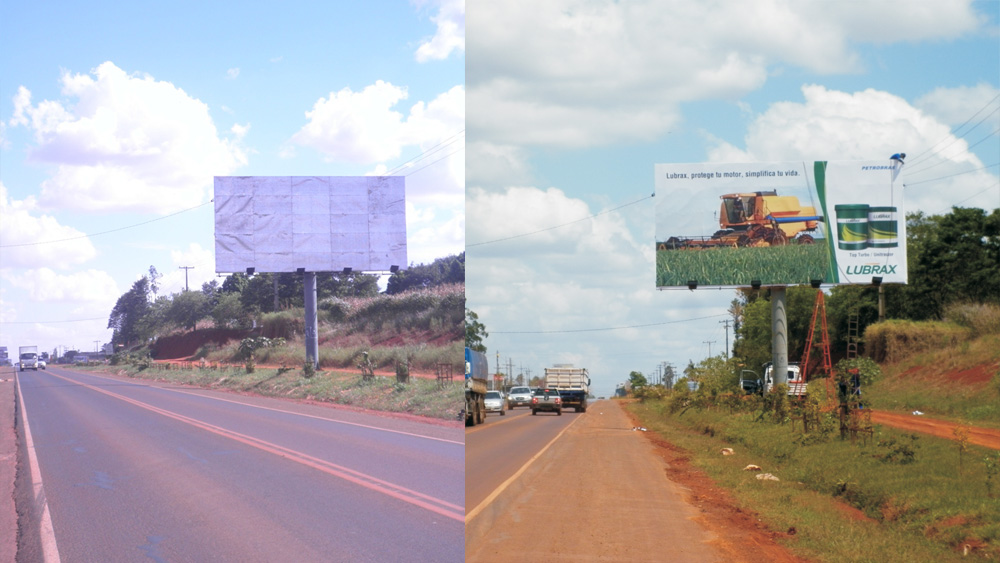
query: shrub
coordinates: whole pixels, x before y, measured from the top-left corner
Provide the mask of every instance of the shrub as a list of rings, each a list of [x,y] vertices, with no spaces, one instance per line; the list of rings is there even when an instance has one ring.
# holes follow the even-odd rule
[[[298,334],[304,334],[304,311],[301,309],[294,309],[264,314],[261,319],[261,335],[268,338],[282,338],[287,340],[292,339]]]
[[[866,357],[858,357],[853,359],[841,359],[834,368],[839,380],[846,381],[849,379],[850,370],[855,369],[859,370],[860,382],[862,386],[869,386],[882,376],[882,372],[880,366],[870,358]]]
[[[990,303],[953,303],[945,307],[943,314],[944,320],[969,329],[977,336],[987,334],[1000,333],[1000,306]]]
[[[956,345],[969,339],[972,331],[968,328],[951,323],[936,321],[925,321],[919,322],[894,320],[869,325],[863,334],[866,347],[866,354],[876,362],[897,362],[917,352]]]
[[[336,297],[332,297],[321,300],[317,306],[318,309],[325,312],[326,317],[329,322],[339,323],[348,319],[351,313],[352,308],[349,302]]]

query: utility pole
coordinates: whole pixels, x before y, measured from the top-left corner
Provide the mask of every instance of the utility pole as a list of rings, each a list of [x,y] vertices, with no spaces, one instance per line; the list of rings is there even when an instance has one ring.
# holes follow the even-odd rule
[[[273,293],[273,304],[274,310],[276,313],[279,309],[278,281],[278,273],[272,273]]]
[[[714,343],[716,343],[716,341],[704,341],[702,342],[708,344],[709,350],[709,357],[712,357],[711,350],[711,345]]]
[[[724,325],[725,328],[726,340],[725,356],[728,360],[729,343],[728,334],[728,330],[730,321],[731,320],[727,319],[719,322]]]
[[[195,268],[192,266],[180,266],[179,269],[184,269],[185,271],[185,291],[188,291],[188,270]]]
[[[95,345],[95,352],[99,352],[99,345],[100,341],[98,340],[96,340],[94,341]]]

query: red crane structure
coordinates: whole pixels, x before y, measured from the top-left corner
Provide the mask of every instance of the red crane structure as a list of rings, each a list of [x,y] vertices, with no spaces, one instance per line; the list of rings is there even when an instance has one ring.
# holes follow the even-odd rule
[[[817,289],[817,295],[808,334],[803,361],[801,364],[802,376],[803,381],[809,382],[808,372],[810,356],[815,340],[815,331],[817,318],[821,318],[821,337],[822,363],[820,368],[827,376],[827,394],[828,398],[834,397],[833,374],[830,350],[830,343],[827,325],[827,319],[824,295],[822,289]]]

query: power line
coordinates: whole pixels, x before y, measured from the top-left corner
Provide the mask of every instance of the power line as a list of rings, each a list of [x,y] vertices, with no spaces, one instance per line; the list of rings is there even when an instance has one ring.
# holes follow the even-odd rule
[[[463,129],[418,155],[388,171],[385,175],[391,176],[405,168],[408,164],[413,163],[428,157],[436,152],[442,150],[447,146],[457,142],[459,136],[465,134],[465,129]],[[454,154],[459,151],[454,151],[448,155]],[[442,159],[438,159],[431,163],[437,162]]]
[[[403,177],[409,177],[420,171],[425,169],[457,153],[462,151],[465,147],[452,151],[452,152],[419,168],[410,171]]]
[[[34,246],[72,241],[121,231],[133,228],[162,220],[184,213],[203,207],[215,200],[209,200],[208,202],[164,216],[146,221],[106,231],[81,235],[67,238],[48,241],[41,241],[26,243],[0,245],[0,248],[8,248],[17,247]]]
[[[918,162],[925,154],[932,151],[939,145],[949,138],[951,135],[955,135],[959,138],[963,137],[977,127],[991,115],[999,110],[995,110],[978,122],[967,131],[959,136],[958,132],[966,125],[974,119],[983,111],[989,107],[992,103],[1000,98],[1000,93],[985,104],[974,114],[954,130],[954,133],[951,132],[936,143],[924,151],[910,158],[911,164]],[[956,139],[932,154],[938,154],[957,140]]]
[[[995,163],[990,165],[965,171],[936,178],[914,182],[907,182],[903,185],[908,188],[915,185],[946,179],[952,177],[984,170],[995,167],[1000,166],[1000,163]]]
[[[497,331],[491,330],[489,334],[556,334],[569,333],[592,332],[608,331],[649,327],[688,322],[715,318],[724,316],[728,316],[728,312],[723,314],[711,315],[703,317],[638,325],[581,329],[538,331]]]
[[[948,158],[942,157],[938,162],[915,170],[910,169],[905,171],[907,176],[917,173],[925,171],[950,161]],[[970,150],[990,138],[1000,133],[1000,128],[998,128],[991,133],[967,147],[966,150]],[[1000,111],[999,107],[997,111]]]
[[[16,324],[20,325],[35,324],[57,324],[81,322],[88,322],[100,320],[106,320],[106,317],[98,317],[100,318],[77,319],[53,321],[0,321],[0,324]]]
[[[651,195],[639,199],[629,203],[591,215],[565,223],[545,228],[539,230],[488,241],[470,244],[466,243],[466,248],[510,240],[552,230],[597,217],[641,202],[650,199],[655,196]]]

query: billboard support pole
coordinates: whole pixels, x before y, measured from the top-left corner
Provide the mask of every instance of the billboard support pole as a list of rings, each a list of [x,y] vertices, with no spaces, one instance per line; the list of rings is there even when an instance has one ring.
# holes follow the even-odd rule
[[[772,331],[772,376],[774,385],[787,384],[788,362],[787,327],[786,302],[786,286],[781,286],[771,287]]]
[[[318,367],[319,352],[318,345],[318,333],[317,326],[318,322],[317,307],[317,295],[316,272],[304,272],[305,334],[306,362],[311,360],[314,368]]]
[[[880,284],[878,288],[878,315],[879,313],[878,321],[881,322],[885,321],[885,308],[884,285]]]

